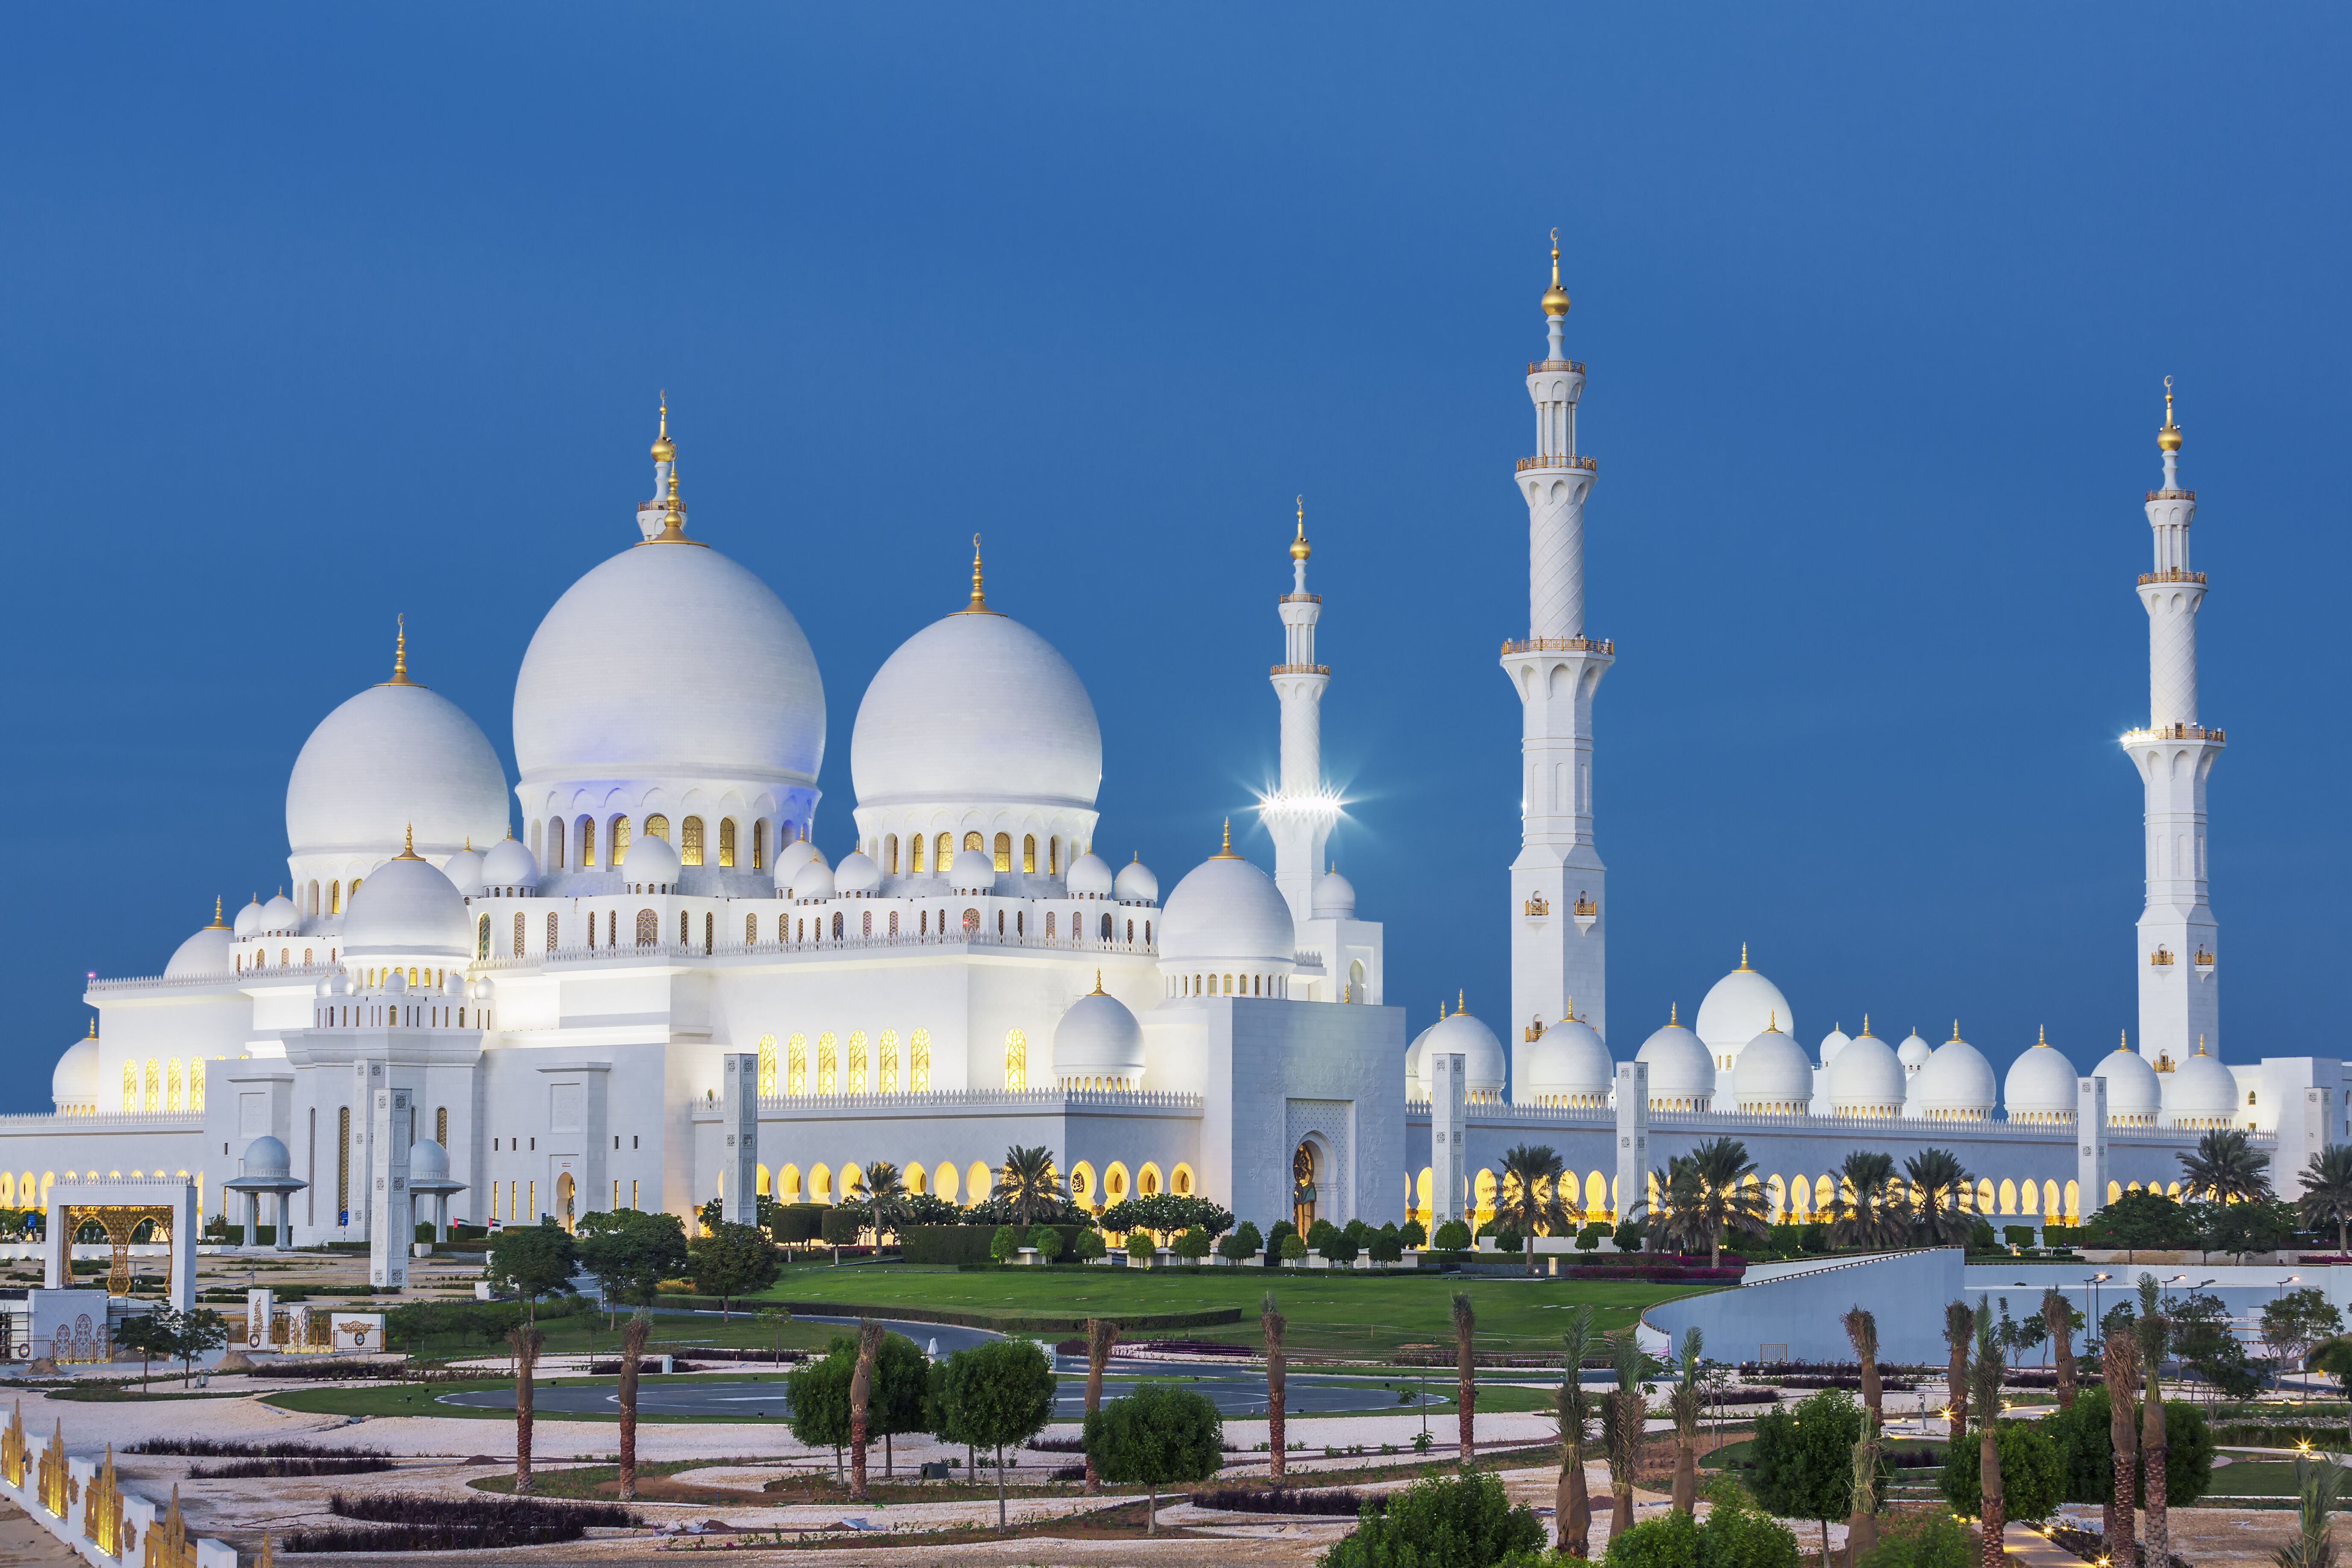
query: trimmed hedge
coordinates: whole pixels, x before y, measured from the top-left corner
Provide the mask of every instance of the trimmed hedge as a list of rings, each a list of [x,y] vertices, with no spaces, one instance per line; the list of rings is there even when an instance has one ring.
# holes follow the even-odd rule
[[[1085,1317],[1055,1317],[939,1310],[905,1306],[813,1301],[758,1301],[755,1306],[782,1305],[797,1315],[892,1320],[978,1328],[1002,1332],[1081,1331],[1087,1321]],[[1175,1313],[1112,1315],[1121,1330],[1172,1330],[1233,1324],[1242,1321],[1242,1310],[1229,1308]]]
[[[908,1264],[943,1265],[991,1264],[990,1246],[997,1228],[994,1225],[908,1225],[898,1231],[902,1260]],[[1087,1228],[1074,1224],[1047,1226],[1041,1222],[1031,1229],[1051,1228],[1059,1233],[1063,1245],[1061,1257],[1071,1257],[1077,1236]]]

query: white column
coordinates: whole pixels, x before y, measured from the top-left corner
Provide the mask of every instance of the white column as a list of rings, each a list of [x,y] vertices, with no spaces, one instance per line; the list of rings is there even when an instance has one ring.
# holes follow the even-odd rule
[[[746,1225],[757,1224],[758,1109],[757,1053],[728,1053],[722,1057],[722,1168],[723,1172],[722,1220],[726,1223]]]
[[[1616,1158],[1614,1215],[1621,1223],[1631,1215],[1642,1212],[1646,1203],[1646,1179],[1649,1169],[1650,1100],[1648,1089],[1648,1064],[1634,1059],[1616,1063],[1615,1089]]]
[[[1432,1097],[1431,1229],[1433,1240],[1437,1227],[1447,1221],[1466,1218],[1465,1132],[1466,1109],[1466,1056],[1459,1053],[1432,1053],[1427,1058]]]
[[[378,1079],[367,1100],[372,1149],[368,1177],[370,1266],[370,1283],[379,1288],[404,1289],[414,1226],[413,1206],[408,1188],[409,1148],[413,1139],[411,1089],[390,1087]]]
[[[1297,536],[1290,548],[1295,568],[1292,591],[1278,601],[1277,609],[1286,632],[1283,661],[1273,667],[1269,676],[1280,706],[1280,777],[1276,795],[1265,806],[1266,823],[1276,848],[1276,880],[1297,924],[1310,920],[1313,880],[1324,868],[1324,856],[1337,812],[1328,798],[1320,767],[1319,702],[1328,681],[1328,668],[1316,663],[1315,634],[1320,613],[1320,596],[1307,591],[1306,571],[1310,551],[1304,531],[1302,499]]]
[[[2077,1079],[2077,1223],[2085,1223],[2104,1206],[2108,1175],[2108,1118],[2106,1080],[2086,1075]]]

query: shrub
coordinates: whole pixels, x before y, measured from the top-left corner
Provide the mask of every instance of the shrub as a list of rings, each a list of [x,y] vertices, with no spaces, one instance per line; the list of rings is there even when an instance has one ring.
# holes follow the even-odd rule
[[[1320,1255],[1328,1261],[1342,1264],[1351,1264],[1360,1254],[1360,1239],[1349,1232],[1336,1229],[1327,1233]]]
[[[1352,1489],[1298,1490],[1286,1488],[1276,1489],[1232,1489],[1196,1490],[1187,1499],[1193,1506],[1219,1510],[1347,1517],[1358,1517],[1367,1506],[1376,1512],[1384,1510],[1388,1500],[1384,1494],[1360,1494]]]
[[[1263,1242],[1254,1224],[1244,1222],[1240,1227],[1220,1239],[1216,1246],[1217,1254],[1236,1264],[1253,1256]]]
[[[1157,1248],[1152,1237],[1148,1232],[1139,1230],[1129,1234],[1126,1246],[1126,1250],[1132,1263],[1149,1264],[1155,1258]]]
[[[1049,1265],[1060,1256],[1063,1249],[1062,1238],[1058,1231],[1050,1226],[1040,1226],[1034,1228],[1033,1243],[1041,1260]]]
[[[1370,1256],[1376,1262],[1386,1264],[1395,1263],[1401,1259],[1402,1248],[1402,1240],[1394,1227],[1385,1227],[1372,1237],[1370,1247]]]
[[[1578,1235],[1575,1245],[1579,1251],[1596,1252],[1601,1241],[1608,1236],[1612,1227],[1604,1222],[1595,1222],[1585,1226]]]
[[[1546,1530],[1528,1507],[1512,1507],[1500,1479],[1491,1472],[1475,1471],[1461,1478],[1433,1477],[1392,1496],[1382,1512],[1364,1515],[1357,1531],[1337,1542],[1322,1558],[1322,1568],[1486,1568],[1516,1554],[1542,1552]]]
[[[353,1459],[384,1458],[381,1451],[371,1448],[310,1445],[288,1441],[256,1443],[190,1437],[152,1437],[125,1447],[122,1452],[148,1455],[211,1458],[297,1458]]]
[[[998,1226],[991,1238],[989,1251],[992,1259],[1000,1263],[1009,1261],[1024,1243],[1024,1237],[1021,1229],[1010,1225]]]
[[[1308,1249],[1306,1241],[1294,1232],[1282,1239],[1280,1256],[1285,1262],[1303,1261]]]
[[[1457,1251],[1467,1249],[1472,1240],[1469,1227],[1461,1220],[1450,1220],[1438,1226],[1431,1244],[1436,1250]]]
[[[820,1220],[819,1232],[821,1240],[828,1246],[846,1246],[856,1244],[865,1226],[865,1216],[858,1209],[844,1206],[835,1206],[827,1209]]]
[[[2041,1422],[2001,1421],[1996,1426],[2005,1515],[2011,1520],[2029,1522],[2046,1519],[2065,1498],[2066,1468],[2058,1445]],[[1939,1483],[1941,1494],[1956,1513],[1973,1516],[1982,1508],[1980,1435],[1972,1431],[1962,1440],[1950,1444]]]
[[[1093,1261],[1105,1258],[1108,1253],[1107,1245],[1099,1232],[1089,1229],[1078,1233],[1073,1250],[1073,1256],[1083,1261]]]
[[[1880,1543],[1862,1559],[1859,1568],[1970,1568],[1976,1561],[1976,1550],[1968,1529],[1950,1513],[1939,1510],[1896,1514],[1883,1521]]]
[[[1171,1248],[1177,1256],[1197,1260],[1208,1257],[1212,1248],[1207,1232],[1196,1226],[1176,1237]]]
[[[1612,1238],[1616,1248],[1622,1252],[1637,1252],[1643,1249],[1644,1239],[1644,1228],[1641,1224],[1628,1220],[1619,1224],[1613,1228]]]
[[[1339,1227],[1327,1218],[1318,1218],[1309,1226],[1305,1237],[1305,1246],[1325,1256],[1328,1256],[1328,1248],[1332,1238],[1339,1234]]]
[[[1518,1254],[1525,1250],[1525,1238],[1515,1226],[1506,1225],[1494,1234],[1497,1252],[1505,1254]]]
[[[2112,1497],[2111,1405],[2105,1386],[2094,1383],[2079,1390],[2072,1410],[2057,1410],[2036,1424],[2056,1446],[2062,1468],[2061,1500],[2102,1504]],[[2167,1502],[2174,1509],[2193,1506],[2210,1488],[2216,1437],[2201,1408],[2187,1402],[2165,1401],[2167,1440]],[[2251,1434],[2252,1442],[2274,1444],[2283,1440],[2278,1432]],[[2144,1475],[2136,1483],[2136,1502],[2146,1506]],[[2340,1425],[2331,1429],[2330,1436],[2341,1434]]]
[[[1428,1234],[1426,1229],[1417,1218],[1409,1218],[1399,1230],[1400,1240],[1404,1247],[1415,1248],[1424,1246],[1428,1240]]]
[[[1759,1512],[1746,1489],[1731,1478],[1719,1478],[1709,1485],[1706,1495],[1713,1507],[1702,1531],[1702,1560],[1707,1568],[1799,1568],[1800,1555],[1796,1535],[1776,1519]]]
[[[343,1518],[377,1523],[378,1529],[326,1528],[290,1531],[285,1539],[288,1552],[478,1551],[507,1546],[556,1543],[580,1540],[590,1526],[635,1527],[641,1521],[633,1509],[596,1503],[559,1503],[530,1498],[447,1499],[397,1493],[332,1496],[329,1511]]]
[[[385,1458],[242,1458],[215,1465],[198,1465],[191,1468],[187,1479],[262,1479],[305,1478],[337,1474],[376,1472],[393,1469],[393,1462]]]
[[[1688,1514],[1671,1512],[1639,1523],[1610,1540],[1603,1561],[1612,1568],[1691,1568],[1701,1562],[1704,1550],[1700,1527]]]
[[[2007,1226],[2001,1227],[2000,1236],[2004,1244],[2018,1248],[2029,1248],[2036,1246],[2036,1237],[2033,1227],[2023,1226]]]

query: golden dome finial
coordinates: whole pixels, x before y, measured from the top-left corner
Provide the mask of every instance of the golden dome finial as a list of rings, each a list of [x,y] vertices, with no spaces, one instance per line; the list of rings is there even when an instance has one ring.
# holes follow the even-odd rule
[[[1742,972],[1749,969],[1748,946],[1743,941],[1739,968]]]
[[[1862,1034],[1868,1037],[1871,1034],[1871,1027],[1869,1018],[1869,1015],[1865,1013]]]
[[[1223,837],[1220,853],[1213,858],[1240,858],[1231,848],[1230,816],[1223,820]]]
[[[2196,1054],[2201,1057],[2207,1055],[2205,1036],[2200,1032]]]
[[[223,917],[223,900],[216,894],[215,913],[211,924],[207,929],[225,929],[225,922]]]
[[[1561,286],[1559,276],[1559,250],[1558,241],[1558,228],[1551,229],[1551,272],[1550,286],[1542,298],[1541,303],[1544,312],[1549,317],[1564,317],[1570,309],[1570,297]]]
[[[977,532],[971,537],[974,552],[971,581],[971,585],[970,602],[961,614],[999,615],[989,607],[984,601],[982,562],[981,552],[982,536]]]
[[[2167,375],[2164,379],[2166,390],[2166,420],[2158,434],[2159,449],[2167,453],[2177,453],[2182,446],[2182,433],[2176,423],[2173,407],[2172,376]]]
[[[414,850],[413,833],[413,824],[408,824],[405,830],[404,852],[394,858],[406,859],[420,859]]]
[[[1769,1009],[1768,1013],[1768,1032],[1777,1032],[1777,1009]]]
[[[93,1039],[97,1038],[96,1021],[94,1015],[89,1021],[89,1037]]]
[[[1466,1001],[1466,989],[1457,991],[1456,1016],[1467,1015]]]
[[[1310,547],[1304,531],[1303,511],[1303,493],[1297,499],[1297,518],[1296,537],[1290,547],[1290,555],[1296,562],[1303,562],[1310,558]]]
[[[656,462],[665,464],[672,462],[675,449],[667,431],[667,396],[665,388],[660,396],[659,427],[656,439],[651,448],[651,456]]]
[[[684,515],[680,495],[678,467],[673,458],[668,468],[667,501],[662,531],[646,543],[702,543],[688,537],[684,531]]]
[[[1092,994],[1101,995],[1106,994],[1103,987],[1102,979],[1102,973],[1098,967],[1096,978],[1097,982],[1095,989]]]
[[[407,673],[405,663],[404,618],[404,615],[396,615],[395,664],[392,677],[384,685],[415,685]]]

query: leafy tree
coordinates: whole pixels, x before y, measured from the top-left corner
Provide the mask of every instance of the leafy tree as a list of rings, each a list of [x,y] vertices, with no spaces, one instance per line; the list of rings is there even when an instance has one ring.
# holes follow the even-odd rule
[[[1208,1234],[1199,1226],[1193,1226],[1174,1239],[1171,1250],[1177,1256],[1198,1261],[1210,1254],[1211,1245]]]
[[[1641,1523],[1611,1540],[1603,1562],[1616,1568],[1799,1568],[1800,1553],[1795,1536],[1780,1521],[1759,1511],[1738,1481],[1720,1477],[1709,1487],[1710,1515],[1703,1525],[1683,1512],[1670,1512]]]
[[[1132,1264],[1149,1265],[1156,1258],[1157,1248],[1150,1233],[1139,1230],[1129,1234],[1126,1249]]]
[[[803,1363],[785,1377],[790,1406],[789,1426],[796,1441],[812,1447],[833,1447],[836,1452],[836,1474],[841,1469],[840,1452],[851,1441],[851,1384],[855,1374],[857,1352],[856,1342],[845,1334],[830,1338],[825,1357]]]
[[[1782,1518],[1814,1520],[1821,1529],[1823,1553],[1827,1552],[1827,1524],[1832,1519],[1845,1519],[1851,1511],[1853,1488],[1850,1455],[1864,1431],[1864,1412],[1843,1390],[1824,1389],[1790,1406],[1767,1411],[1758,1421],[1753,1445],[1754,1465],[1752,1489],[1761,1508]]]
[[[1223,1237],[1217,1242],[1215,1249],[1218,1255],[1227,1259],[1229,1263],[1238,1265],[1253,1256],[1262,1243],[1253,1225],[1244,1224],[1240,1229]]]
[[[1954,1515],[1943,1510],[1898,1515],[1888,1523],[1878,1545],[1863,1555],[1856,1568],[1971,1568],[1979,1557],[1966,1528]]]
[[[1910,1216],[1906,1202],[1895,1185],[1895,1157],[1884,1151],[1858,1150],[1848,1153],[1841,1168],[1830,1210],[1829,1236],[1833,1245],[1842,1247],[1880,1248],[1899,1246],[1908,1232]]]
[[[2200,1203],[2183,1205],[2203,1250],[2235,1254],[2242,1264],[2246,1253],[2276,1251],[2288,1242],[2298,1226],[2299,1216],[2294,1205],[2270,1197],[2227,1203]]]
[[[1530,1509],[1511,1504],[1500,1479],[1490,1471],[1475,1470],[1458,1478],[1432,1477],[1403,1491],[1391,1493],[1383,1513],[1364,1512],[1357,1530],[1333,1545],[1321,1560],[1321,1568],[1488,1568],[1517,1554],[1541,1552],[1544,1530]]]
[[[1320,1253],[1327,1261],[1341,1265],[1352,1264],[1360,1253],[1360,1240],[1348,1230],[1335,1228],[1326,1233]]]
[[[868,1223],[863,1205],[852,1201],[825,1209],[819,1221],[819,1237],[827,1245],[835,1248],[857,1244]]]
[[[1104,1228],[1117,1234],[1141,1228],[1165,1237],[1199,1226],[1213,1239],[1234,1229],[1234,1215],[1221,1205],[1196,1195],[1162,1193],[1146,1196],[1131,1197],[1105,1210],[1099,1222]]]
[[[1520,1143],[1507,1151],[1502,1157],[1498,1208],[1524,1240],[1526,1271],[1531,1275],[1535,1272],[1533,1240],[1538,1231],[1557,1236],[1573,1228],[1575,1222],[1560,1192],[1565,1163],[1550,1145]]]
[[[2352,1227],[2352,1145],[2330,1143],[2311,1157],[2302,1176],[2305,1191],[2298,1204],[2306,1225],[2316,1226],[2332,1223],[2338,1231],[2338,1256],[2352,1252],[2352,1240],[2347,1240],[2347,1229]]]
[[[1401,1260],[1402,1248],[1402,1238],[1396,1226],[1387,1226],[1374,1235],[1369,1247],[1370,1256],[1375,1263],[1392,1264]]]
[[[1998,1449],[2000,1498],[2004,1519],[2030,1521],[2044,1519],[2063,1501],[2067,1500],[2068,1463],[2046,1422],[1996,1421],[1993,1425]],[[1960,1515],[1978,1518],[1982,1501],[1982,1443],[1973,1440],[1950,1444],[1939,1484],[1944,1500]]]
[[[2308,1287],[2281,1295],[2262,1309],[2260,1319],[2264,1342],[2272,1349],[2283,1373],[2289,1364],[2300,1363],[2316,1345],[2343,1332],[2343,1318],[2320,1289]]]
[[[1339,1233],[1339,1227],[1328,1219],[1318,1217],[1311,1223],[1304,1237],[1307,1247],[1321,1256],[1329,1257],[1328,1249]]]
[[[1643,1225],[1628,1217],[1622,1220],[1612,1228],[1612,1238],[1616,1248],[1622,1252],[1640,1252],[1644,1246],[1645,1231]]]
[[[578,1221],[575,1245],[581,1268],[597,1279],[609,1313],[620,1303],[644,1308],[654,1303],[660,1280],[678,1276],[687,1264],[688,1247],[682,1220],[674,1214],[625,1210],[587,1214]]]
[[[2271,1156],[2252,1149],[2244,1130],[2221,1127],[2203,1132],[2194,1152],[2179,1156],[2183,1171],[2183,1187],[2195,1194],[2210,1195],[2225,1203],[2269,1198],[2272,1185],[2267,1172]]]
[[[1906,1161],[1905,1173],[1910,1195],[1910,1228],[1916,1240],[1927,1246],[1961,1245],[1969,1238],[1976,1223],[1969,1212],[1973,1204],[1973,1181],[1956,1155],[1947,1150],[1929,1148]]]
[[[1692,1568],[1709,1560],[1703,1528],[1688,1512],[1674,1510],[1637,1524],[1609,1539],[1602,1561],[1610,1568]]]
[[[1677,1213],[1685,1216],[1690,1237],[1704,1236],[1709,1248],[1711,1267],[1720,1265],[1721,1236],[1727,1231],[1761,1237],[1769,1223],[1769,1199],[1759,1185],[1750,1180],[1758,1169],[1739,1140],[1720,1137],[1698,1146],[1687,1158],[1687,1168],[1694,1181],[1687,1194],[1678,1193]]]
[[[1418,1218],[1409,1217],[1399,1229],[1399,1237],[1403,1247],[1417,1248],[1428,1244],[1428,1230]]]
[[[709,1236],[696,1238],[688,1244],[688,1274],[699,1292],[722,1299],[722,1320],[731,1319],[731,1300],[736,1297],[765,1289],[775,1281],[782,1269],[777,1248],[757,1226],[721,1223]]]
[[[1156,1533],[1157,1492],[1161,1486],[1210,1479],[1223,1462],[1223,1423],[1213,1402],[1197,1393],[1168,1384],[1144,1383],[1131,1394],[1087,1416],[1083,1439],[1089,1464],[1110,1482],[1147,1486],[1147,1534]]]
[[[2130,1254],[2138,1249],[2177,1249],[2195,1245],[2196,1234],[2184,1207],[2177,1201],[2151,1189],[2137,1193],[2126,1192],[2095,1215],[2083,1228],[2085,1244],[2095,1247],[2121,1247]]]
[[[942,1395],[943,1411],[957,1440],[976,1447],[992,1447],[996,1453],[1001,1530],[1006,1528],[1003,1448],[1034,1436],[1051,1420],[1055,1383],[1050,1363],[1034,1341],[1008,1338],[970,1348],[949,1357]]]
[[[141,1353],[142,1365],[142,1393],[147,1387],[149,1364],[155,1355],[170,1358],[174,1352],[176,1340],[168,1319],[174,1313],[168,1305],[162,1305],[146,1314],[127,1318],[113,1331],[112,1342],[118,1348]]]
[[[2055,1446],[2061,1464],[2061,1501],[2109,1504],[2115,1501],[2113,1410],[2109,1390],[2101,1383],[2084,1387],[2074,1405],[2029,1425],[2044,1431]],[[2165,1479],[2167,1502],[2173,1508],[2194,1507],[2210,1487],[2215,1447],[2211,1430],[2201,1409],[2191,1402],[2166,1401],[2166,1432],[2169,1449]],[[2145,1507],[2145,1479],[2133,1466],[2132,1494],[2135,1507]],[[2127,1422],[2135,1411],[2126,1409]]]
[[[900,1167],[889,1161],[876,1161],[863,1168],[861,1200],[878,1244],[883,1234],[898,1235],[900,1226],[908,1222],[913,1194],[908,1192]]]
[[[1039,1206],[1055,1205],[1064,1201],[1051,1151],[1042,1146],[1009,1146],[1004,1163],[998,1173],[992,1196],[1012,1205],[1020,1226],[1027,1228]]]
[[[192,1378],[194,1360],[226,1343],[228,1332],[226,1320],[217,1310],[198,1307],[184,1312],[172,1312],[170,1321],[171,1352],[184,1363],[184,1389]]]
[[[931,1193],[908,1194],[904,1216],[904,1223],[921,1225],[950,1225],[963,1223],[964,1211],[952,1203]]]
[[[2216,1296],[2191,1290],[2186,1297],[2168,1301],[2162,1321],[2170,1353],[2177,1356],[2182,1367],[2231,1398],[2247,1398],[2260,1390],[2261,1379],[2249,1362],[2244,1343],[2233,1331],[2229,1310]]]
[[[1266,1256],[1266,1268],[1277,1267],[1287,1255],[1282,1250],[1285,1238],[1296,1234],[1296,1226],[1287,1219],[1276,1222],[1265,1236],[1265,1249]]]
[[[1073,1247],[1073,1256],[1082,1261],[1091,1262],[1105,1258],[1108,1253],[1107,1244],[1099,1232],[1090,1229],[1079,1231]]]
[[[1434,1249],[1442,1251],[1455,1251],[1467,1249],[1472,1239],[1468,1226],[1459,1220],[1447,1220],[1437,1226],[1432,1244]]]
[[[998,1226],[992,1237],[989,1251],[992,1260],[1000,1263],[1009,1262],[1025,1243],[1025,1228],[1007,1225]]]
[[[1280,1258],[1286,1263],[1303,1262],[1308,1248],[1304,1239],[1294,1231],[1283,1238],[1280,1247]]]
[[[545,1217],[537,1225],[503,1228],[490,1245],[488,1276],[494,1286],[512,1289],[526,1305],[526,1318],[535,1320],[536,1301],[545,1295],[572,1292],[571,1279],[579,1270],[579,1254],[572,1236],[557,1226],[551,1217]]]
[[[1063,1244],[1060,1230],[1049,1226],[1040,1226],[1034,1230],[1031,1240],[1042,1263],[1052,1264],[1061,1254]],[[1203,1237],[1202,1251],[1205,1254],[1206,1243]]]

